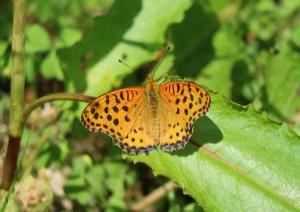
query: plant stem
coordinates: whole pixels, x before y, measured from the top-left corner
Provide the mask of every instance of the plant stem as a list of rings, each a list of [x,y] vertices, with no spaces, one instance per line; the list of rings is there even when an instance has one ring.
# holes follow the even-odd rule
[[[20,144],[20,139],[22,132],[23,115],[24,101],[24,86],[25,82],[24,65],[24,42],[25,20],[25,0],[13,0],[13,23],[12,46],[12,63],[11,86],[11,105],[10,112],[9,135],[9,140],[8,147],[4,164],[3,179],[3,188],[7,190],[10,186],[14,176],[17,164],[18,157]]]
[[[24,41],[25,19],[25,0],[13,0],[13,7],[14,11],[13,24],[12,49],[12,64],[11,87],[11,108],[9,129],[10,135],[15,137],[19,136],[22,132],[23,113],[24,103],[24,86],[25,82],[24,63]]]
[[[166,183],[153,191],[145,197],[140,201],[131,206],[130,209],[132,211],[145,211],[147,207],[148,207],[156,202],[165,196],[168,192],[177,188],[178,186],[174,183],[171,181],[170,181]]]
[[[28,118],[32,111],[41,106],[45,103],[60,100],[67,100],[89,102],[93,101],[96,98],[94,97],[81,94],[71,93],[56,93],[48,95],[47,95],[37,100],[26,108],[22,116],[24,121]],[[8,173],[7,172],[7,168],[9,168],[13,170],[16,170],[18,156],[20,145],[20,136],[16,137],[11,136],[9,140],[9,144],[7,152],[7,156],[6,159],[10,159],[11,161],[6,161],[7,166],[4,167],[4,173]],[[10,179],[10,180],[3,181],[3,187],[3,188],[8,189],[12,181],[14,175],[10,175],[8,176],[5,174],[3,175]],[[12,160],[16,163],[11,163]]]
[[[81,94],[73,93],[55,93],[53,94],[47,95],[42,97],[38,99],[33,103],[26,108],[23,116],[24,120],[26,120],[32,111],[44,104],[44,103],[49,102],[60,100],[66,100],[79,101],[88,102],[88,103],[95,99],[95,97],[85,95]]]

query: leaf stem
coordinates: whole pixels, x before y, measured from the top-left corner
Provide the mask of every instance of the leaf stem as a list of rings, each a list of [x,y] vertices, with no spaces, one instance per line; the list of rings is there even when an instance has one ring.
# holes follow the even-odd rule
[[[9,129],[9,141],[5,160],[4,164],[3,179],[3,188],[7,190],[10,186],[14,176],[17,164],[20,143],[20,139],[22,132],[23,115],[24,103],[24,86],[25,82],[24,63],[24,42],[25,20],[25,0],[13,0],[13,22],[12,45],[12,62],[11,85],[11,101]]]
[[[76,93],[53,93],[55,94],[50,94],[42,97],[38,99],[33,103],[27,107],[26,108],[23,115],[24,120],[26,120],[33,110],[43,105],[44,103],[49,102],[60,100],[64,100],[79,101],[88,102],[88,103],[95,99],[95,97],[85,95]]]

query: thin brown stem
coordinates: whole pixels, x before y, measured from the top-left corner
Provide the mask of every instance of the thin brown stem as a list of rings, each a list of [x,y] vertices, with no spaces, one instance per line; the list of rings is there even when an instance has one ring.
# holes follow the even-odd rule
[[[176,184],[170,181],[156,189],[149,194],[140,201],[131,206],[130,210],[133,211],[142,211],[146,208],[162,198],[170,191],[173,190],[178,187]]]
[[[17,137],[9,136],[9,144],[7,148],[6,156],[4,165],[3,174],[3,188],[6,190],[8,190],[11,184],[12,183],[16,168],[17,168],[17,163],[20,147],[20,137]]]

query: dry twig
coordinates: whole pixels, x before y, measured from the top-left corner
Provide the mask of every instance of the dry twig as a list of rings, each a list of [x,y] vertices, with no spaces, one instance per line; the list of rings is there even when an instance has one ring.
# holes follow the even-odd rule
[[[174,182],[172,182],[170,181],[156,189],[149,194],[140,201],[132,205],[130,208],[131,211],[141,211],[146,209],[144,208],[146,208],[162,198],[163,197],[170,191],[178,187]]]

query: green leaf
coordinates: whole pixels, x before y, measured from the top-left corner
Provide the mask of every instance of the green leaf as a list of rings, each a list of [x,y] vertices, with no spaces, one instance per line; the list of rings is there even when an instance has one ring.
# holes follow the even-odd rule
[[[217,16],[210,7],[214,7],[218,8],[219,1],[216,5],[206,5],[206,7],[202,7],[198,4],[194,4],[186,13],[185,19],[180,23],[171,28],[174,34],[175,52],[175,67],[180,76],[198,77],[197,79],[206,86],[212,89],[220,92],[228,97],[231,97],[233,93],[241,92],[241,90],[236,89],[232,77],[236,63],[244,56],[242,36],[240,31],[235,24],[231,22],[220,25]],[[238,76],[243,75],[247,75],[246,79],[249,75],[242,70],[238,70]],[[187,33],[192,31],[193,33],[188,34],[188,42],[186,42]],[[220,4],[225,4],[225,1]]]
[[[34,53],[47,51],[50,50],[51,46],[50,38],[49,37],[47,31],[41,26],[36,24],[34,25],[30,25],[27,27],[26,34],[26,44],[25,46],[26,52],[30,53]]]
[[[71,176],[83,176],[87,173],[86,172],[88,169],[92,164],[91,158],[87,155],[84,155],[80,157],[73,160],[73,164],[71,172],[68,174]]]
[[[186,205],[183,210],[185,212],[203,212],[205,211],[194,203],[189,203],[191,204]]]
[[[262,99],[264,103],[263,109],[267,111],[280,120],[284,119],[288,119],[292,117],[300,108],[300,100],[299,96],[300,82],[300,73],[299,69],[300,65],[300,54],[288,50],[270,58],[264,70],[265,84],[265,88],[266,90]]]
[[[12,58],[11,54],[8,50],[9,44],[9,42],[1,42],[0,40],[0,77],[9,77],[11,75],[12,63]]]
[[[104,198],[105,194],[105,190],[104,183],[106,178],[105,177],[105,173],[102,165],[94,165],[88,172],[86,175],[87,182],[88,182],[91,187],[91,190],[93,190],[101,200],[102,202],[102,204],[105,200]]]
[[[215,90],[219,92],[228,97],[232,96],[231,95],[232,82],[231,81],[231,72],[234,66],[236,59],[231,57],[229,58],[225,58],[215,59],[211,62],[203,69],[202,74],[196,79],[200,82],[211,89]]]
[[[65,138],[58,143],[56,144],[49,143],[45,143],[42,148],[40,152],[38,157],[35,162],[36,166],[40,168],[43,167],[47,167],[54,164],[55,162],[58,164],[59,164],[64,160],[65,160],[69,153],[68,142]],[[30,142],[32,142],[33,138],[30,138]],[[41,141],[39,142],[43,142],[45,141]]]
[[[167,197],[169,201],[168,201],[170,206],[169,209],[169,211],[176,212],[180,212],[181,210],[180,205],[184,204],[183,203],[183,200],[177,195],[176,194],[174,190],[167,192]]]
[[[299,11],[300,7],[300,1],[282,1],[279,9],[283,11],[280,11],[280,13],[281,13],[288,18],[289,14],[291,16],[294,14],[292,13],[297,13]]]
[[[225,24],[214,34],[213,41],[213,47],[216,57],[208,63],[203,69],[201,73],[197,79],[202,83],[211,89],[219,92],[223,94],[228,97],[237,96],[232,94],[240,92],[242,91],[233,86],[241,86],[242,82],[236,83],[234,78],[248,78],[248,74],[249,75],[245,69],[240,67],[236,71],[236,66],[239,62],[239,61],[244,59],[244,53],[243,49],[244,45],[241,40],[241,36],[239,34],[237,29],[231,24]]]
[[[285,124],[278,124],[269,120],[266,114],[260,114],[254,111],[253,107],[244,107],[231,103],[219,94],[211,94],[212,100],[212,106],[206,118],[201,118],[196,125],[193,138],[195,144],[188,144],[185,149],[172,153],[167,153],[159,151],[148,156],[141,155],[137,156],[128,156],[131,160],[148,164],[153,170],[155,174],[164,175],[175,181],[207,211],[234,211],[238,210],[259,211],[300,211],[300,205],[299,191],[300,187],[300,154],[300,138]]]
[[[41,68],[41,72],[44,76],[46,78],[54,78],[58,80],[64,80],[63,73],[60,66],[58,57],[57,56],[55,51],[51,51],[47,56],[43,62],[42,63]]]
[[[298,135],[300,138],[300,124],[299,123],[290,127],[292,127],[292,128]],[[299,115],[298,114],[298,116],[299,116]]]
[[[218,57],[233,57],[231,56],[239,57],[242,52],[244,45],[241,39],[242,35],[239,35],[238,30],[231,24],[223,24],[219,30],[215,33],[213,40],[213,44],[215,51],[215,55]]]
[[[7,49],[7,48],[9,44],[9,43],[4,41],[0,41],[0,53],[1,59],[2,57]]]
[[[108,162],[104,164],[105,171],[106,169],[107,177],[105,183],[107,188],[111,191],[112,195],[109,197],[108,204],[109,207],[124,209],[126,208],[126,205],[124,201],[125,193],[124,188],[125,176],[127,168],[127,167],[123,165],[125,164],[112,162]]]
[[[219,24],[216,14],[211,11],[200,6],[199,4],[195,3],[187,10],[183,21],[171,27],[172,36],[175,48],[174,47],[175,60],[174,65],[177,71],[180,76],[189,77],[196,77],[213,57],[214,51],[212,44],[212,40],[215,32],[218,30]]]
[[[59,160],[60,156],[61,153],[59,148],[55,145],[50,144],[46,143],[42,149],[35,163],[37,167],[47,167],[54,162]]]
[[[292,31],[292,40],[299,48],[300,46],[300,27],[298,26],[297,26],[293,28]]]
[[[66,193],[67,196],[71,199],[78,201],[80,204],[85,205],[91,202],[91,195],[86,189],[86,184],[84,178],[78,177],[72,179],[68,179],[64,187],[64,189]]]
[[[279,23],[280,19],[279,15],[275,15],[274,11],[277,11],[274,3],[270,1],[262,1],[258,3],[253,6],[256,7],[253,11],[252,17],[248,20],[249,27],[251,32],[254,32],[259,37],[263,40],[265,41],[271,38],[274,34],[278,28],[274,23]]]
[[[2,76],[3,67],[7,61],[8,60],[6,55],[5,54],[7,50],[9,44],[8,42],[0,41],[0,76]]]
[[[98,95],[110,89],[117,84],[118,79],[126,76],[131,70],[116,61],[124,55],[126,55],[126,61],[131,67],[136,68],[145,62],[153,59],[155,54],[163,46],[164,38],[167,28],[170,24],[179,22],[183,19],[185,11],[192,5],[192,1],[173,0],[171,5],[168,0],[163,0],[158,2],[145,0],[141,1],[121,0],[123,1],[115,1],[106,16],[96,18],[90,29],[85,35],[82,40],[71,48],[60,52],[59,55],[63,64],[63,68],[66,76],[66,88],[70,91],[84,91],[89,94]],[[87,81],[82,80],[85,72]]]
[[[25,62],[25,69],[26,79],[28,82],[33,83],[36,79],[37,71],[34,66],[34,56],[32,55],[27,55]]]
[[[78,29],[72,28],[68,27],[70,28],[63,28],[60,33],[58,37],[58,39],[56,45],[57,48],[63,48],[70,47],[75,43],[81,39],[81,33]]]

